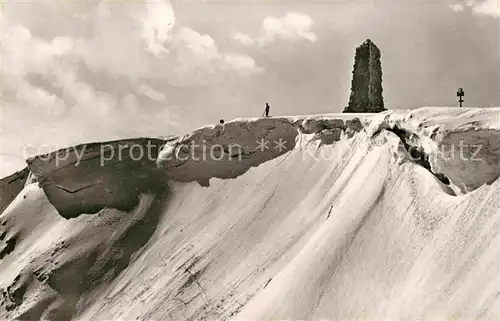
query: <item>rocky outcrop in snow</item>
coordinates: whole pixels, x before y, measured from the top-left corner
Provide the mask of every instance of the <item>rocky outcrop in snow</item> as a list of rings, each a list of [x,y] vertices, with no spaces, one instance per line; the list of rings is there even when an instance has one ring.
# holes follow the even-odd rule
[[[182,182],[196,181],[203,186],[208,186],[211,178],[229,179],[238,177],[249,169],[279,156],[292,150],[295,146],[299,133],[313,135],[323,143],[328,145],[340,140],[343,133],[349,138],[364,128],[358,118],[344,120],[340,118],[316,117],[306,117],[301,119],[285,118],[267,118],[250,121],[235,121],[219,125],[203,127],[184,137],[166,143],[159,155],[157,162],[158,166],[163,169],[170,180]]]
[[[289,119],[283,118],[272,119],[265,118],[257,121],[230,122],[220,125],[201,128],[186,136],[168,143],[163,148],[158,157],[157,164],[166,174],[168,178],[174,181],[184,182],[197,181],[203,186],[208,186],[210,178],[234,178],[244,173],[250,168],[261,164],[293,149],[295,145],[295,139],[298,133],[297,129]]]
[[[137,195],[164,185],[169,181],[188,182],[195,181],[207,187],[211,178],[228,179],[238,177],[250,169],[294,149],[298,135],[313,135],[313,140],[320,140],[321,144],[330,145],[344,138],[348,139],[360,131],[367,131],[374,135],[384,129],[395,131],[407,150],[406,159],[419,164],[433,173],[443,182],[452,185],[458,193],[465,193],[492,182],[500,176],[498,130],[494,128],[480,129],[477,123],[460,122],[455,109],[441,109],[443,115],[448,115],[448,120],[442,118],[443,122],[430,118],[418,117],[419,111],[395,111],[377,115],[361,114],[357,118],[337,115],[313,117],[291,117],[239,120],[201,128],[186,136],[161,139],[148,138],[81,145],[28,160],[29,170],[36,176],[49,199],[63,216],[68,218],[77,216],[82,213],[95,213],[108,206],[128,211],[138,203]],[[495,110],[489,110],[493,119]],[[449,123],[453,117],[455,124]]]
[[[107,206],[126,211],[131,210],[138,203],[140,193],[162,191],[167,183],[164,173],[156,168],[156,160],[160,149],[166,141],[160,139],[146,138],[98,143],[84,144],[61,150],[45,155],[37,156],[27,161],[29,169],[37,178],[40,185],[51,202],[63,217],[72,218],[84,213],[96,213]]]
[[[107,206],[125,211],[133,208],[138,202],[138,195],[148,192],[160,190],[170,181],[187,182],[195,181],[204,186],[208,186],[211,178],[229,179],[238,177],[249,169],[279,156],[293,149],[299,132],[314,134],[327,145],[339,140],[344,128],[349,137],[362,128],[358,119],[345,122],[341,119],[314,118],[297,120],[286,118],[267,118],[254,121],[235,121],[219,125],[203,127],[184,137],[164,139],[146,138],[79,145],[29,159],[28,166],[51,202],[63,217],[73,218],[83,213],[96,213]]]
[[[475,190],[485,184],[490,184],[500,177],[500,121],[498,108],[483,109],[469,108],[422,108],[411,112],[405,111],[396,111],[374,119],[370,130],[377,134],[382,129],[397,130],[401,137],[417,156],[416,161],[424,160],[429,164],[429,168],[432,172],[441,174],[449,180],[457,193],[467,193]]]

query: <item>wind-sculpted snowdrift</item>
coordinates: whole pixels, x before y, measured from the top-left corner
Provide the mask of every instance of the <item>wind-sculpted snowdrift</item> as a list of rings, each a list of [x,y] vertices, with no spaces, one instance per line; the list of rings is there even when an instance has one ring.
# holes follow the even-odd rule
[[[500,109],[424,108],[412,111],[392,111],[379,114],[331,115],[235,120],[222,125],[207,126],[183,137],[165,139],[147,138],[82,145],[29,160],[27,170],[0,181],[1,204],[0,231],[0,319],[99,320],[151,320],[384,319],[499,319],[499,241]]]

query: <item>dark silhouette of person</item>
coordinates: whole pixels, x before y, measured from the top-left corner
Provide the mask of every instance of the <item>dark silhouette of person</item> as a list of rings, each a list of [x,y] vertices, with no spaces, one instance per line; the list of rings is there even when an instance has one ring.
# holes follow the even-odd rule
[[[268,103],[266,103],[265,112],[265,116],[268,117],[269,117],[269,115],[270,107]]]
[[[224,120],[222,118],[220,121],[220,124],[224,124]]]

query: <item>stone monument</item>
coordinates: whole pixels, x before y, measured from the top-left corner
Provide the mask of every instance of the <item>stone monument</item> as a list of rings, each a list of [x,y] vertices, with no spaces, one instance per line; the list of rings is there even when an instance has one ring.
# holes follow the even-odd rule
[[[344,113],[361,113],[370,112],[375,113],[385,111],[382,93],[382,83],[381,56],[380,51],[374,43],[368,38],[362,45],[356,48],[355,60],[353,70],[353,76],[351,86],[351,92],[348,106],[344,109]]]

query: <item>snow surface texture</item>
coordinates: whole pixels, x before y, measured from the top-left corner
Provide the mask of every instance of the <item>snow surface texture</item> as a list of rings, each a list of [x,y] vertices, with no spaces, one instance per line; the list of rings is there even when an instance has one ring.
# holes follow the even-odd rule
[[[411,111],[391,111],[378,114],[350,114],[237,120],[221,125],[204,127],[186,136],[167,140],[143,139],[89,145],[79,166],[75,166],[74,155],[56,165],[55,153],[27,161],[31,176],[5,189],[7,178],[0,181],[1,205],[5,208],[0,216],[0,319],[99,320],[241,320],[438,319],[499,320],[499,275],[500,109],[423,108]],[[98,165],[102,144],[144,144],[154,142],[153,159],[137,162],[128,158]],[[209,146],[220,145],[218,156],[233,156],[219,161],[185,156],[192,141]],[[268,149],[260,150],[256,142],[263,138],[271,141]],[[286,140],[285,150],[276,151],[273,140]]]

